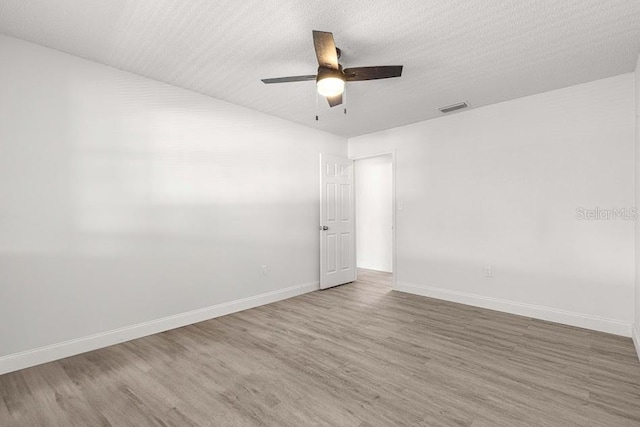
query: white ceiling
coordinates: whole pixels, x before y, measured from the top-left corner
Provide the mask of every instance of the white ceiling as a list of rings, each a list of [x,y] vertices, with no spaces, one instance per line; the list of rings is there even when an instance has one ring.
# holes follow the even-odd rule
[[[208,1],[149,0],[0,0],[0,32],[148,77],[343,136],[350,137],[441,116],[438,107],[466,100],[472,108],[632,71],[640,49],[640,2],[636,0],[485,0],[384,0],[374,1],[294,0]],[[343,50],[343,66],[404,65],[403,78],[347,84],[347,116],[337,107],[330,110],[322,97],[319,101],[320,122],[316,123],[316,94],[314,81],[264,86],[260,78],[316,73],[316,65],[311,30],[333,31],[336,43]]]

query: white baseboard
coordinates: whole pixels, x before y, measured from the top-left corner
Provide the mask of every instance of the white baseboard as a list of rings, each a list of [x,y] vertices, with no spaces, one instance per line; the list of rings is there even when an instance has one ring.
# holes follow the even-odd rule
[[[640,361],[640,335],[638,330],[638,326],[639,325],[635,324],[632,327],[632,337],[638,358]]]
[[[60,359],[123,342],[166,331],[218,317],[308,293],[319,289],[319,283],[315,282],[290,287],[212,306],[166,317],[84,337],[0,357],[0,375]]]
[[[397,283],[394,289],[399,291],[459,303],[503,312],[589,329],[629,337],[631,336],[632,324],[623,321],[595,316],[552,308],[488,297],[445,289],[406,283]]]

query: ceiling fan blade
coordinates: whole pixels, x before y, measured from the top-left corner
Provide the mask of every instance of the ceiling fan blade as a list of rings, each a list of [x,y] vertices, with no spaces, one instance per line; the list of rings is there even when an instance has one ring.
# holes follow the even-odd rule
[[[295,76],[275,78],[262,79],[262,82],[266,84],[282,83],[306,81],[315,80],[317,76],[315,75],[303,75],[301,76]]]
[[[348,68],[344,70],[346,81],[363,81],[368,80],[392,78],[401,76],[403,67],[402,65],[398,66],[380,66],[364,67]]]
[[[331,107],[333,107],[342,104],[343,100],[343,99],[342,95],[337,95],[335,96],[326,98],[330,106]]]
[[[329,32],[315,31],[314,29],[313,34],[314,45],[318,63],[322,67],[334,69],[339,69],[337,51],[333,37],[333,34]]]

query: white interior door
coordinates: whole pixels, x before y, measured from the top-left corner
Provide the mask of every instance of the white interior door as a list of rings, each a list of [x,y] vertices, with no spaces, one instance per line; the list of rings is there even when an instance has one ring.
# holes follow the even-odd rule
[[[320,285],[322,289],[354,281],[356,277],[356,268],[355,221],[354,172],[353,161],[343,158],[321,154],[320,163],[321,186],[320,197],[320,241],[320,264],[321,268]]]

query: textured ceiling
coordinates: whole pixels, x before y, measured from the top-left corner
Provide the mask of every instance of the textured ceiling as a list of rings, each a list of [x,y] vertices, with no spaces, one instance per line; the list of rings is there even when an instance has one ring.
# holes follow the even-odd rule
[[[640,49],[640,2],[636,0],[496,0],[476,1],[460,0],[324,1],[304,0],[198,1],[159,0],[0,0],[0,32],[191,90],[343,136],[354,136],[441,116],[438,107],[466,100],[472,108],[632,71]],[[403,78],[347,84],[347,115],[338,107],[330,110],[322,98],[317,106],[314,81],[264,86],[260,78],[315,74],[316,67],[311,30],[333,31],[345,67],[377,65],[404,65]],[[317,109],[321,120],[314,122]]]

